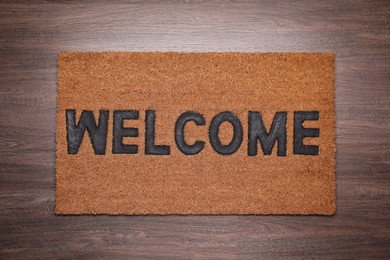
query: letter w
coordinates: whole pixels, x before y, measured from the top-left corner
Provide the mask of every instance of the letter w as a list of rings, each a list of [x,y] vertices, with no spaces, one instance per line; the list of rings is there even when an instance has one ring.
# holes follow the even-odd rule
[[[84,135],[85,130],[88,130],[90,140],[92,144],[95,154],[101,155],[105,155],[107,134],[108,122],[108,118],[109,110],[99,110],[99,122],[97,126],[95,121],[94,116],[92,111],[83,110],[78,124],[76,124],[76,110],[72,109],[67,109],[66,112],[67,139],[68,145],[68,154],[77,154]]]

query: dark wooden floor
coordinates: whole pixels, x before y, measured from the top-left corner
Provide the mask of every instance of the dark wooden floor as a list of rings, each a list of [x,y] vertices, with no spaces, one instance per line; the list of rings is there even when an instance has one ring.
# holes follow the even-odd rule
[[[58,1],[16,1],[0,2],[0,258],[110,258],[148,257],[163,258],[314,258],[390,258],[390,1],[283,1],[218,1],[213,2],[195,1],[162,1],[125,3],[121,1],[94,2]],[[55,188],[55,130],[57,54],[60,50],[77,51],[220,51],[263,52],[330,51],[336,53],[337,169],[337,214],[333,217],[309,216],[54,216]]]

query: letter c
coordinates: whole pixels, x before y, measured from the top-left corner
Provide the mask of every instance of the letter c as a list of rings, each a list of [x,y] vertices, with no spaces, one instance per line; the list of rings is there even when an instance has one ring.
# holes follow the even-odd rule
[[[184,137],[184,129],[187,122],[191,121],[195,122],[196,125],[205,125],[205,121],[204,117],[200,114],[196,112],[186,112],[182,114],[181,114],[177,120],[175,126],[175,141],[178,148],[183,154],[188,155],[193,155],[197,154],[203,150],[205,142],[201,141],[196,141],[193,145],[189,145],[185,142]]]

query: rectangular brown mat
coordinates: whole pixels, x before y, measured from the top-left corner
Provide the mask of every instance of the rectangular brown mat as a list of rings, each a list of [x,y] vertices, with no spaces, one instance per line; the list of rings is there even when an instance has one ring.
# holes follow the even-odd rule
[[[63,52],[59,55],[57,124],[56,135],[56,214],[312,214],[331,215],[335,213],[335,133],[334,96],[334,53],[118,53],[114,52],[98,53]]]

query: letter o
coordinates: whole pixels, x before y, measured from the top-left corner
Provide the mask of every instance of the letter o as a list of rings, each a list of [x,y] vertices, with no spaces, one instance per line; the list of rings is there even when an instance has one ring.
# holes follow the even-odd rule
[[[230,112],[223,112],[213,117],[209,129],[209,136],[210,142],[214,150],[218,153],[222,155],[230,155],[236,152],[240,147],[243,140],[243,129],[240,121],[237,116]],[[223,145],[220,141],[218,136],[219,132],[219,126],[225,121],[229,122],[233,127],[234,132],[233,137],[231,141],[228,145]]]

